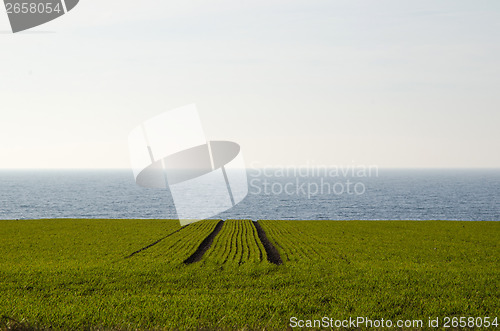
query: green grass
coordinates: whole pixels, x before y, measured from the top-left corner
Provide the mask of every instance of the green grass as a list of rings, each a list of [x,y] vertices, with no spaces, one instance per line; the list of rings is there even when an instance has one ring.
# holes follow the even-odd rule
[[[74,329],[113,328],[124,329],[215,328],[286,329],[292,315],[301,319],[316,319],[327,316],[337,319],[360,316],[389,319],[424,319],[448,316],[500,316],[500,222],[471,222],[341,221],[260,221],[262,226],[281,254],[284,264],[279,266],[268,263],[254,229],[249,221],[231,221],[226,223],[201,261],[190,265],[181,262],[193,252],[206,235],[214,229],[216,221],[205,221],[193,224],[129,258],[124,257],[181,228],[177,222],[166,220],[35,220],[31,221],[0,221],[0,327],[15,326],[17,322],[31,327]]]
[[[193,223],[181,231],[174,233],[161,241],[157,244],[149,248],[138,253],[131,258],[143,260],[146,263],[157,263],[157,261],[161,261],[165,263],[177,265],[181,263],[194,253],[203,240],[213,231],[219,220],[205,220],[207,221]]]
[[[225,222],[221,231],[215,239],[211,247],[204,256],[203,260],[209,262],[220,264],[230,263],[234,264],[251,263],[259,263],[266,260],[266,253],[262,244],[259,239],[255,228],[250,220],[229,220]]]

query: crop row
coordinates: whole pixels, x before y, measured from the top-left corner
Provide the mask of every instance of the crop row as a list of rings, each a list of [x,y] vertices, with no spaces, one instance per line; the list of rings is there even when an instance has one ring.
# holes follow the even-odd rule
[[[203,240],[214,230],[219,220],[206,220],[193,223],[177,232],[174,233],[163,240],[156,245],[145,251],[140,253],[153,258],[161,258],[165,260],[165,262],[180,263],[194,253],[200,245]]]
[[[266,233],[268,238],[271,242],[278,250],[281,256],[284,261],[297,261],[323,259],[328,258],[332,253],[332,248],[328,243],[328,238],[324,238],[320,232],[316,231],[317,224],[307,221],[300,222],[298,221],[277,221],[265,220],[259,222]]]
[[[211,247],[207,252],[203,260],[221,264],[222,263],[235,263],[239,264],[247,262],[258,262],[266,260],[266,254],[263,246],[258,237],[257,231],[250,220],[229,220],[224,222],[224,225],[214,241]]]

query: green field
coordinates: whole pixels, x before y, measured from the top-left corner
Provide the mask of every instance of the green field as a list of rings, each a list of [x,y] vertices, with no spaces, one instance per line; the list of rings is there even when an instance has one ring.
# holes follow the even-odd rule
[[[278,266],[268,262],[266,252],[251,221],[226,221],[201,260],[191,264],[183,263],[215,228],[218,221],[202,221],[181,229],[177,221],[163,220],[65,220],[0,220],[0,329],[23,327],[69,329],[191,329],[195,328],[246,329],[286,329],[292,316],[305,320],[327,316],[337,319],[362,316],[374,319],[411,320],[450,316],[500,317],[500,222],[411,221],[258,221],[280,254],[284,264]],[[158,243],[142,250],[160,239]]]
[[[266,260],[264,248],[262,244],[259,240],[255,228],[250,220],[228,220],[220,233],[215,239],[211,249],[205,254],[204,260],[207,264],[212,263],[219,265],[223,265],[249,263],[255,264]]]

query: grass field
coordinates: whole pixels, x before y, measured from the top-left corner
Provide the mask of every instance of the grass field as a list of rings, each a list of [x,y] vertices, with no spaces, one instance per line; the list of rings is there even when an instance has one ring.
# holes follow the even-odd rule
[[[250,220],[228,220],[220,233],[216,238],[211,249],[207,253],[204,259],[207,263],[211,262],[220,265],[228,264],[259,263],[266,260],[266,253],[262,244],[259,240],[255,228]]]
[[[39,328],[78,329],[190,329],[194,328],[249,329],[286,329],[292,316],[301,319],[319,319],[325,316],[337,319],[362,316],[374,319],[410,320],[450,316],[481,316],[500,317],[500,222],[404,221],[259,221],[269,240],[280,253],[283,265],[268,263],[265,250],[251,221],[226,221],[199,262],[188,264],[183,263],[216,227],[218,221],[202,221],[181,229],[177,221],[165,220],[10,220],[0,222],[0,328],[28,326]]]

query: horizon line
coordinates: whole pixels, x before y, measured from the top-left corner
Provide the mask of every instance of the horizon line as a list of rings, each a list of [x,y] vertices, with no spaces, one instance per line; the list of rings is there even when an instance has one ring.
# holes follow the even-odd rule
[[[500,166],[493,167],[491,166],[474,166],[470,167],[460,166],[427,166],[423,167],[415,166],[375,166],[379,169],[391,169],[398,170],[396,169],[407,170],[442,170],[453,169],[457,170],[461,169],[465,170],[469,169],[486,170],[500,170]],[[299,169],[319,169],[350,168],[359,169],[371,167],[374,167],[374,165],[369,166],[365,165],[342,165],[320,166],[309,166],[309,167],[290,165],[279,167],[246,167],[247,170],[258,169],[288,169],[292,168]],[[20,171],[27,170],[87,170],[91,171],[114,170],[128,170],[132,171],[132,168],[113,167],[91,168],[71,168],[67,167],[61,168],[56,167],[52,168],[45,167],[39,168],[34,167],[32,168],[0,168],[0,171],[11,171],[16,170]]]

